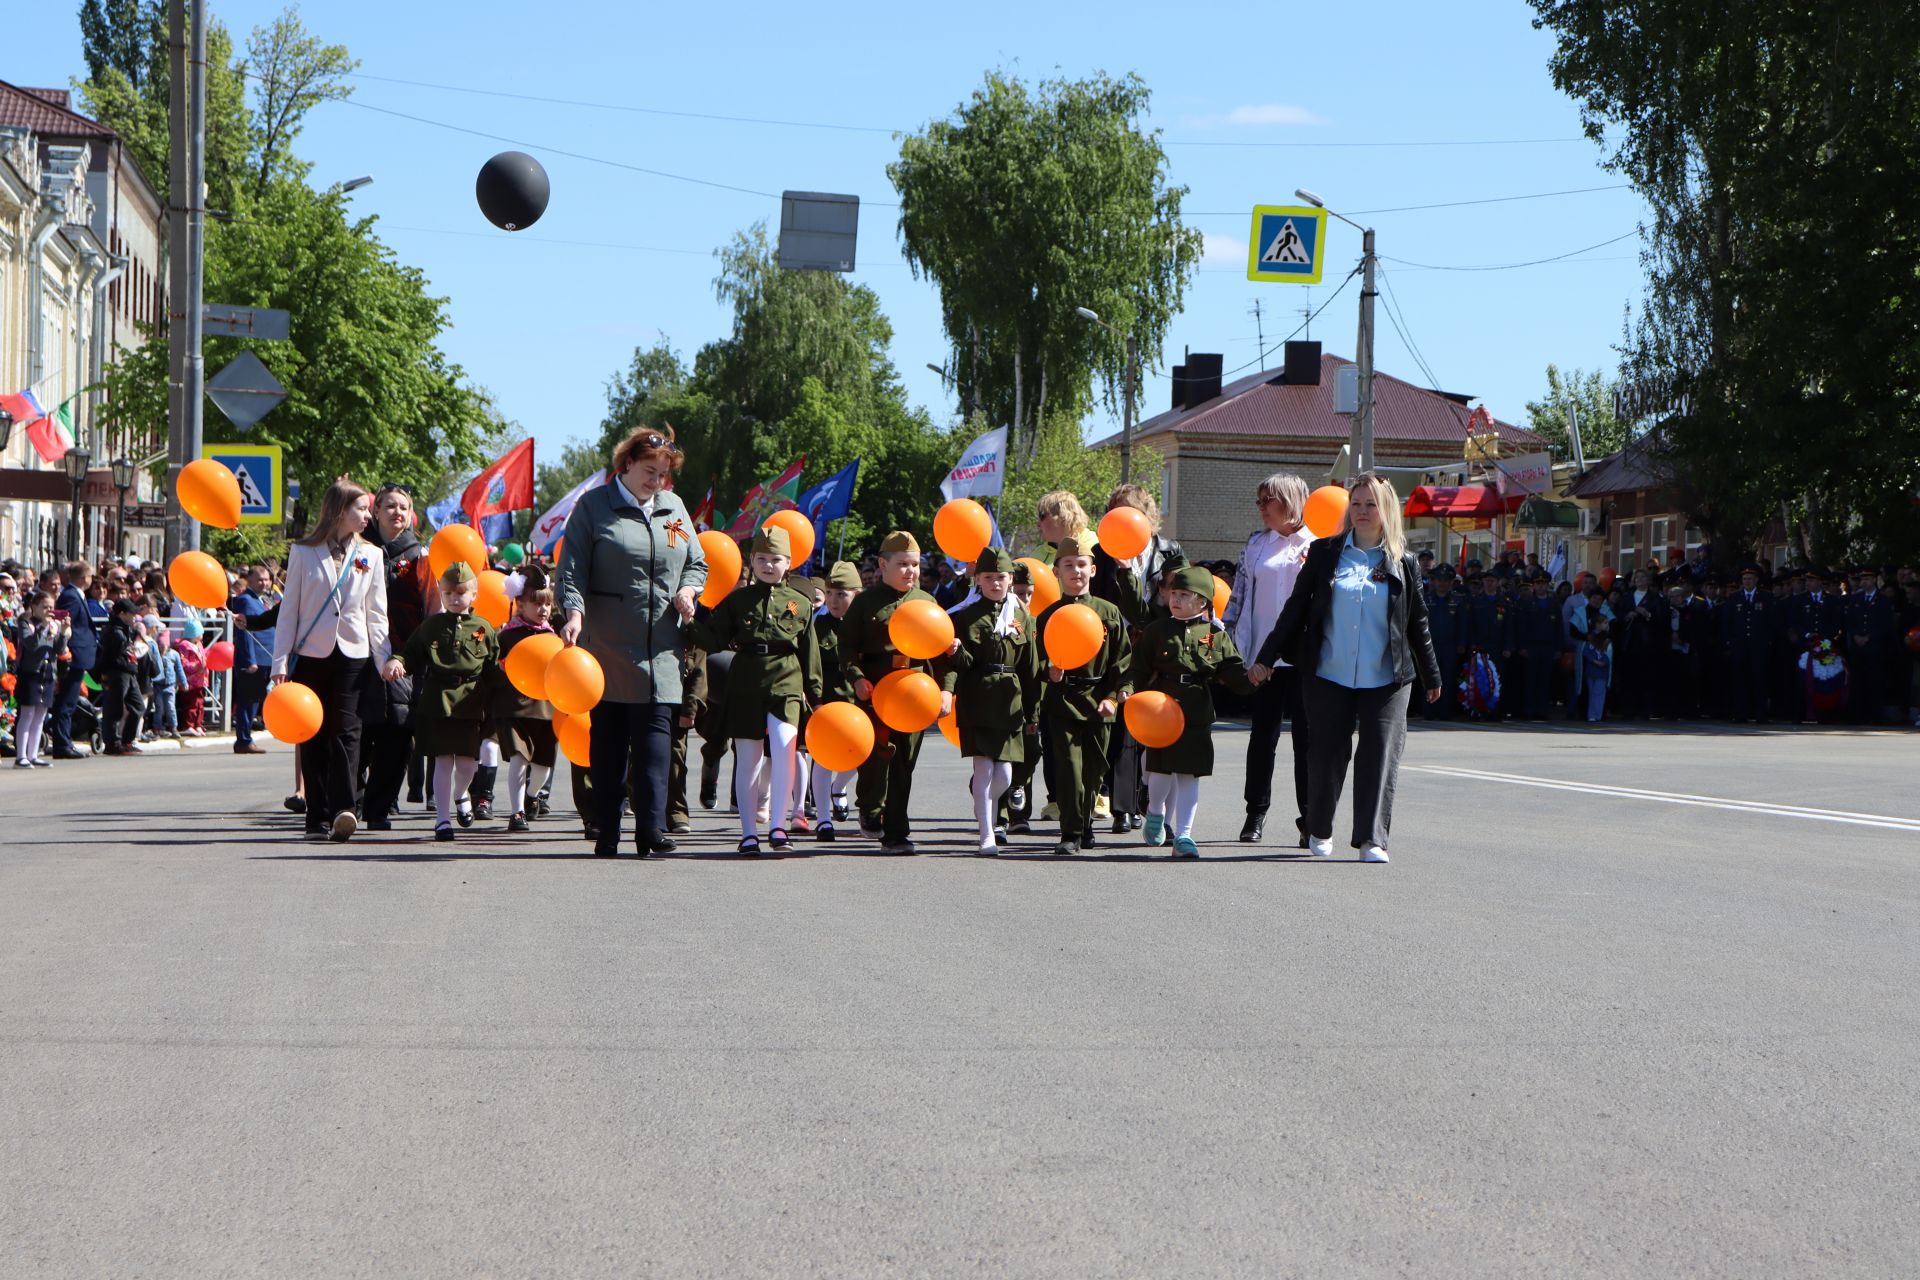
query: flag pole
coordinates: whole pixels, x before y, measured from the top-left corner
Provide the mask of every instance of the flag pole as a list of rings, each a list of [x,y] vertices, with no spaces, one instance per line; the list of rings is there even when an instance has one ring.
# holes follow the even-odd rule
[[[846,517],[842,517],[836,522],[839,526],[838,539],[836,546],[836,561],[844,560],[844,545],[845,523]]]

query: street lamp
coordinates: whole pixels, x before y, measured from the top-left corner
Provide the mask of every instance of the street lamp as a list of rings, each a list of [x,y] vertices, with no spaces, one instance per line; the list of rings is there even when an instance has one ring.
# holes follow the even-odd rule
[[[335,185],[335,190],[341,194],[346,194],[370,184],[374,182],[374,177],[370,175],[361,175],[346,180]]]
[[[71,498],[68,540],[69,547],[68,552],[69,558],[76,560],[81,556],[79,532],[81,497],[91,459],[90,452],[77,447],[68,449],[63,458],[62,465],[71,487]]]
[[[118,493],[116,515],[116,555],[124,559],[125,553],[125,537],[124,514],[128,492],[134,484],[135,467],[132,461],[124,457],[118,457],[110,463],[112,481]]]
[[[1126,354],[1126,375],[1124,384],[1121,450],[1121,484],[1130,483],[1132,439],[1138,351],[1137,340],[1131,332],[1121,334],[1090,308],[1079,306],[1074,309],[1077,315],[1124,339]]]
[[[1374,312],[1376,295],[1375,274],[1376,260],[1374,230],[1356,223],[1328,207],[1318,195],[1306,189],[1296,189],[1296,197],[1361,231],[1363,235],[1363,288],[1361,293],[1356,361],[1358,369],[1358,410],[1355,416],[1351,442],[1355,474],[1370,471],[1374,465]]]

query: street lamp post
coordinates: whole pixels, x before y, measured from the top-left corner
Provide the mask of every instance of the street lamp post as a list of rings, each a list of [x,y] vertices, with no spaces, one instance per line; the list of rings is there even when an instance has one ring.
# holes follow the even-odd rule
[[[124,457],[113,459],[110,465],[113,483],[117,491],[115,542],[117,557],[125,558],[125,536],[124,513],[128,492],[133,487],[135,467],[132,461]]]
[[[1123,395],[1123,418],[1121,442],[1121,484],[1130,483],[1133,423],[1134,416],[1138,354],[1137,340],[1130,331],[1122,335],[1090,308],[1076,307],[1076,314],[1123,338],[1126,352],[1126,372]]]
[[[91,457],[87,449],[73,448],[67,451],[62,460],[64,472],[70,483],[71,495],[68,541],[68,557],[75,560],[81,558],[80,537],[80,512],[82,491],[86,480]]]
[[[1371,470],[1374,465],[1374,313],[1377,294],[1375,275],[1376,266],[1375,233],[1372,228],[1363,227],[1328,207],[1320,197],[1306,189],[1296,189],[1295,196],[1361,231],[1363,236],[1362,288],[1356,358],[1358,373],[1358,406],[1352,433],[1351,446],[1355,474]]]

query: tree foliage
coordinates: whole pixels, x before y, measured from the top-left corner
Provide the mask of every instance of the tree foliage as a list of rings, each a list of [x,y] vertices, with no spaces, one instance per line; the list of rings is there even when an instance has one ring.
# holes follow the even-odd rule
[[[1120,482],[1119,456],[1115,449],[1087,449],[1082,440],[1078,418],[1059,412],[1040,423],[1031,453],[1011,468],[1001,497],[995,503],[1003,539],[1020,555],[1034,554],[1045,546],[1038,529],[1037,508],[1040,497],[1059,489],[1074,493],[1096,523],[1105,508],[1108,496]],[[1133,448],[1132,479],[1162,501],[1163,460],[1153,447],[1136,443]]]
[[[1749,545],[1775,513],[1789,514],[1804,552],[1821,559],[1911,552],[1920,539],[1910,503],[1920,484],[1920,194],[1911,176],[1920,166],[1920,7],[1826,0],[1530,0],[1540,25],[1557,35],[1554,81],[1579,101],[1589,135],[1610,148],[1607,166],[1627,176],[1653,210],[1644,258],[1649,276],[1643,310],[1628,332],[1624,355],[1628,376],[1668,381],[1689,396],[1689,409],[1664,423],[1662,439],[1696,504],[1691,514],[1725,542]]]
[[[902,141],[900,158],[887,169],[901,200],[899,231],[910,267],[937,284],[960,398],[996,424],[1010,424],[1017,455],[1031,457],[1042,424],[1053,414],[1081,418],[1091,407],[1096,374],[1111,405],[1126,375],[1123,333],[1134,333],[1145,365],[1157,365],[1169,326],[1201,254],[1202,236],[1179,221],[1185,188],[1170,185],[1158,132],[1141,127],[1151,94],[1137,77],[1044,82],[1036,89],[994,72],[950,120],[936,121]],[[1074,312],[1082,305],[1095,311],[1115,332],[1094,325]]]
[[[1571,436],[1568,427],[1570,409],[1577,411],[1583,454],[1590,463],[1623,449],[1632,437],[1628,427],[1614,416],[1613,389],[1616,384],[1599,370],[1589,371],[1574,369],[1564,375],[1554,363],[1546,367],[1547,390],[1542,400],[1527,402],[1528,428],[1549,441],[1554,452],[1565,460],[1573,457]]]

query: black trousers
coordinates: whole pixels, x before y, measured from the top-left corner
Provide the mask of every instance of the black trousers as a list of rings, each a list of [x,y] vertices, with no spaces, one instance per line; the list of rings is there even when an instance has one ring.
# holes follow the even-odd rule
[[[366,782],[363,799],[363,811],[368,820],[386,820],[399,798],[401,787],[405,781],[413,752],[413,732],[410,724],[383,723],[365,728],[363,753],[366,763]]]
[[[99,678],[103,687],[102,716],[102,737],[105,746],[110,748],[133,741],[138,737],[141,704],[138,695],[137,677],[129,672],[108,672]]]
[[[357,808],[362,724],[359,709],[373,671],[370,657],[351,658],[335,649],[322,658],[299,657],[292,668],[294,679],[312,689],[322,705],[323,721],[317,734],[299,747],[301,772],[305,787],[307,825],[310,830],[328,826],[338,813]]]
[[[57,754],[71,753],[74,749],[71,733],[71,726],[75,708],[83,694],[83,681],[86,674],[76,663],[69,663],[59,676],[49,718],[53,750]]]
[[[1305,679],[1304,698],[1311,728],[1308,835],[1330,840],[1336,811],[1351,761],[1354,780],[1352,846],[1357,849],[1371,843],[1387,849],[1398,766],[1406,735],[1406,717],[1414,682],[1355,690],[1314,675]],[[1353,743],[1358,730],[1358,751]]]
[[[620,835],[622,802],[626,795],[630,758],[632,770],[632,803],[637,839],[665,832],[667,825],[666,809],[672,744],[672,723],[678,704],[657,703],[620,703],[604,701],[594,708],[590,726],[590,766],[594,819],[601,843],[617,843]]]
[[[1285,722],[1291,724],[1291,748],[1297,828],[1305,835],[1309,791],[1310,725],[1303,703],[1301,673],[1298,668],[1275,666],[1270,679],[1255,690],[1251,700],[1252,718],[1246,757],[1245,803],[1248,814],[1266,815],[1270,806],[1277,745]]]

